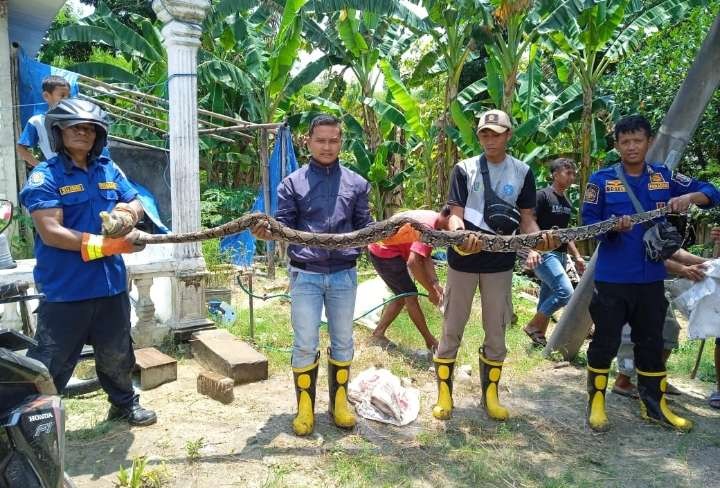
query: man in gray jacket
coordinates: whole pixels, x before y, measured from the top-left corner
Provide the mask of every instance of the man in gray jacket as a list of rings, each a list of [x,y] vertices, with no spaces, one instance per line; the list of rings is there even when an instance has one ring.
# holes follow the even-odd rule
[[[314,406],[317,374],[319,365],[319,329],[322,309],[325,305],[331,346],[328,350],[329,411],[336,425],[343,428],[353,428],[356,420],[347,403],[347,388],[350,366],[354,355],[352,326],[357,285],[356,261],[361,252],[359,248],[332,250],[313,248],[294,244],[287,247],[290,267],[291,320],[294,333],[292,364],[298,407],[298,412],[293,422],[293,431],[300,436],[312,434],[314,426]],[[365,179],[341,165],[338,159],[342,142],[341,121],[333,116],[321,115],[311,121],[307,144],[311,157],[310,162],[284,179],[278,187],[278,210],[275,218],[287,227],[314,233],[345,233],[364,228],[372,222],[369,210],[370,185]],[[260,223],[253,231],[256,236],[266,240],[271,238],[267,228]]]

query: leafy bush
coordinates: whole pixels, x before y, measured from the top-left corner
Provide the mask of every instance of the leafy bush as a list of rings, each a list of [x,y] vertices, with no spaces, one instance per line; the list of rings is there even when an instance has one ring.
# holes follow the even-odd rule
[[[236,188],[238,189],[211,186],[203,191],[201,195],[201,223],[203,227],[213,227],[227,222],[240,217],[243,213],[247,212],[253,203],[256,195],[256,189],[247,187]]]

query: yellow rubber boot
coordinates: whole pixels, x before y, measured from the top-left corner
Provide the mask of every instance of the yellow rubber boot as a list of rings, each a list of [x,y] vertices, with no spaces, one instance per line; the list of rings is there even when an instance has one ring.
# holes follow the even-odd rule
[[[599,369],[588,366],[587,389],[588,393],[587,420],[588,424],[592,430],[599,432],[605,432],[610,428],[605,409],[605,394],[607,386],[609,369]]]
[[[328,378],[330,398],[329,406],[329,410],[334,423],[337,427],[349,429],[354,427],[356,423],[356,418],[354,414],[350,409],[347,399],[347,385],[349,381],[350,368],[352,361],[344,361],[344,362],[333,360],[330,356],[330,350],[328,350]]]
[[[503,362],[490,360],[485,357],[481,348],[479,352],[481,381],[483,393],[483,404],[489,417],[495,420],[504,421],[509,418],[509,413],[507,409],[500,404],[498,393],[498,384],[501,377]]]
[[[433,358],[436,373],[438,388],[438,397],[437,402],[434,406],[432,412],[433,416],[440,420],[446,420],[450,418],[452,413],[453,407],[452,391],[453,385],[453,375],[455,359]]]
[[[676,429],[683,432],[689,432],[693,427],[693,421],[681,417],[672,412],[666,402],[667,379],[667,375],[665,371],[659,372],[646,372],[637,370],[638,378],[638,390],[640,397],[641,416],[645,419]]]
[[[319,366],[319,351],[318,353],[315,362],[309,366],[298,368],[293,368],[293,373],[298,409],[296,416],[293,421],[293,430],[297,436],[306,436],[312,433],[314,428],[314,406],[316,391],[316,383]]]

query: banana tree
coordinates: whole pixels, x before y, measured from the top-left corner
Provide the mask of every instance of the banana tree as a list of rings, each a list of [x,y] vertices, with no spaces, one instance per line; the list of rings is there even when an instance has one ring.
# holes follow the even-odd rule
[[[447,175],[441,175],[433,157],[436,140],[440,131],[437,125],[433,123],[432,119],[426,116],[420,103],[403,81],[398,71],[388,61],[381,61],[380,65],[387,89],[392,96],[393,101],[403,116],[404,123],[403,127],[408,137],[409,150],[418,156],[425,173],[425,186],[424,203],[428,206],[436,206],[448,192],[442,189],[438,192],[437,183],[443,176],[447,179]]]
[[[363,101],[373,100],[380,77],[377,62],[382,59],[398,59],[410,45],[413,36],[404,26],[403,21],[415,26],[421,22],[415,14],[395,2],[374,2],[360,1],[340,2],[332,0],[316,0],[309,3],[306,9],[305,35],[311,46],[334,58],[336,64],[353,73],[360,87],[360,99],[354,101],[362,108],[362,119],[365,132],[364,137],[370,150],[374,151],[381,142],[380,131],[375,111]]]
[[[554,58],[558,79],[569,83],[578,80],[582,90],[580,185],[583,189],[594,167],[591,159],[593,120],[593,102],[599,81],[613,64],[618,62],[630,51],[636,48],[648,34],[682,20],[693,6],[706,3],[701,0],[661,0],[648,7],[637,0],[576,0],[560,7],[538,28],[555,51]]]
[[[459,0],[449,4],[444,0],[428,0],[421,3],[429,13],[421,29],[413,28],[417,35],[428,35],[432,37],[434,45],[432,49],[422,57],[410,79],[410,85],[415,86],[440,73],[446,76],[443,97],[443,113],[436,125],[444,130],[437,132],[438,154],[435,174],[437,175],[436,186],[442,196],[448,193],[450,171],[457,159],[457,149],[453,140],[447,133],[452,131],[453,121],[450,112],[451,104],[457,98],[460,76],[465,63],[472,58],[475,46],[472,36],[474,27],[479,23],[481,16],[481,9],[476,0]]]

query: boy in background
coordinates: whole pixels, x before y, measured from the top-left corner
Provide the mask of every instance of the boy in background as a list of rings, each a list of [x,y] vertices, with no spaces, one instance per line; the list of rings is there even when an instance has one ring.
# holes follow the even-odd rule
[[[29,119],[17,144],[17,153],[26,163],[32,169],[40,162],[31,151],[32,148],[39,147],[43,155],[42,161],[46,161],[57,155],[52,151],[44,124],[45,113],[34,115]],[[52,109],[62,100],[69,97],[71,88],[69,83],[65,78],[55,75],[50,75],[43,79],[42,84],[42,96],[48,105],[48,110]]]

